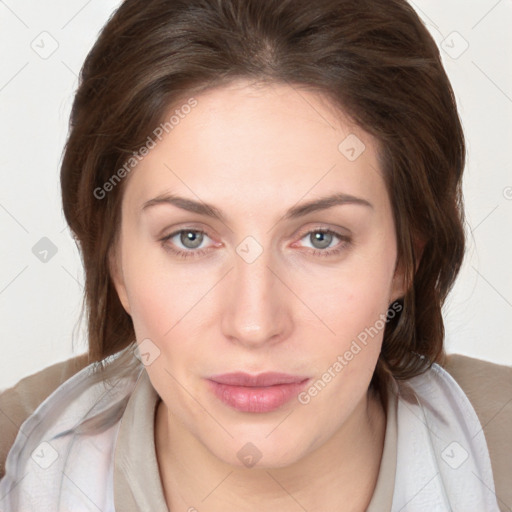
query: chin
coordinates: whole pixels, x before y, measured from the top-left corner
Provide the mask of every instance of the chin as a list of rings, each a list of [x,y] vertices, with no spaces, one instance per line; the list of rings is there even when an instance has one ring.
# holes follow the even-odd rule
[[[265,427],[258,430],[252,428],[250,433],[237,434],[230,430],[234,437],[227,442],[219,443],[215,440],[211,443],[205,443],[206,447],[211,451],[213,455],[227,464],[241,468],[269,469],[287,467],[300,460],[306,453],[301,449],[308,444],[305,439],[295,438],[284,430],[280,433],[274,432],[269,434],[280,422],[276,422],[272,428]]]

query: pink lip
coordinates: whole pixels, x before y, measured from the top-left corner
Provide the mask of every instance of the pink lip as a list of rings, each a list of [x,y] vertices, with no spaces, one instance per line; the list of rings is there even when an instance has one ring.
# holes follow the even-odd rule
[[[270,412],[280,407],[297,395],[310,379],[308,377],[269,372],[257,375],[252,375],[241,372],[213,376],[207,379],[213,393],[224,403],[242,412]]]

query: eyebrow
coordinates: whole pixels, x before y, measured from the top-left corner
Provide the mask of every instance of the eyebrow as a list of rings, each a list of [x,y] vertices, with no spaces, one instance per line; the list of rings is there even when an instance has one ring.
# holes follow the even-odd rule
[[[337,193],[332,195],[327,196],[294,206],[287,211],[282,219],[287,220],[297,219],[313,212],[324,210],[340,205],[361,205],[366,207],[373,208],[372,204],[366,200],[352,195],[341,193]],[[205,202],[201,202],[171,194],[163,194],[145,202],[142,207],[143,211],[153,206],[165,204],[170,204],[187,211],[210,217],[226,222],[225,215],[216,207]]]

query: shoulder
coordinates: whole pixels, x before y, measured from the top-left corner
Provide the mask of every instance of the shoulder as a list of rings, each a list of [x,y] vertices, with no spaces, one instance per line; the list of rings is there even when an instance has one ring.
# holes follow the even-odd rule
[[[0,479],[5,475],[5,461],[8,453],[14,442],[20,427],[23,423],[48,396],[64,382],[83,368],[88,365],[88,354],[82,354],[46,368],[21,380],[14,386],[0,392],[0,431],[2,435],[0,439]]]
[[[512,367],[493,363],[458,354],[449,354],[443,367],[453,377],[469,398],[485,430],[491,432],[491,427],[501,425],[508,421],[512,421]],[[512,442],[509,437],[508,441]]]
[[[489,452],[494,475],[497,496],[501,506],[512,507],[512,489],[510,485],[512,478],[512,367],[493,363],[459,354],[448,354],[443,366],[463,390],[473,406],[483,429]]]

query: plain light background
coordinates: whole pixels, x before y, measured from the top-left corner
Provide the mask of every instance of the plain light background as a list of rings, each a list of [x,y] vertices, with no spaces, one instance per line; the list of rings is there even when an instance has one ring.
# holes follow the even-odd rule
[[[67,135],[68,119],[80,68],[100,29],[120,2],[112,0],[64,1],[0,0],[0,171],[1,175],[0,202],[0,308],[2,333],[0,361],[0,389],[10,386],[23,377],[86,350],[84,323],[78,325],[84,279],[80,257],[63,217],[60,199],[59,166]],[[502,364],[512,365],[512,165],[510,160],[512,137],[512,4],[509,0],[416,0],[411,2],[440,46],[444,64],[454,88],[467,139],[468,155],[464,188],[468,226],[468,251],[462,272],[445,308],[447,350]]]

